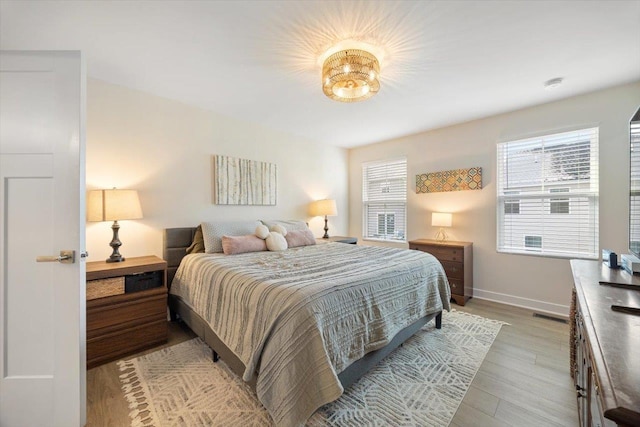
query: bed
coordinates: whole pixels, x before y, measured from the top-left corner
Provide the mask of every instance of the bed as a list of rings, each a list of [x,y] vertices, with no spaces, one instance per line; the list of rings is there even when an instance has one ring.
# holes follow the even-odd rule
[[[260,252],[237,255],[209,254],[184,254],[194,237],[195,228],[165,229],[164,258],[168,263],[168,278],[171,285],[169,303],[172,319],[179,317],[213,349],[215,361],[218,356],[237,374],[250,384],[278,426],[300,426],[321,406],[338,398],[344,390],[433,318],[437,328],[441,327],[442,310],[449,309],[449,287],[442,267],[432,256],[418,251],[329,243],[290,249],[280,252]]]

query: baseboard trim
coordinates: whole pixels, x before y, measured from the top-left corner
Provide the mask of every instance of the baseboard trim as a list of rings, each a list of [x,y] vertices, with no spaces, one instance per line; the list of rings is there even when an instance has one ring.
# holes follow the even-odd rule
[[[500,293],[474,288],[473,293],[473,297],[476,298],[510,305],[527,309],[537,312],[544,313],[563,318],[568,319],[569,315],[569,306],[532,299],[506,294]]]

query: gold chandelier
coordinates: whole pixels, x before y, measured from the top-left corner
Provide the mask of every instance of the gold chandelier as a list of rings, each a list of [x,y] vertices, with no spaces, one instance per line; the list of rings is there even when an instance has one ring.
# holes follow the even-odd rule
[[[342,102],[355,102],[364,100],[376,94],[380,88],[379,79],[380,67],[377,58],[372,54],[366,51],[358,49],[346,49],[330,55],[324,62],[322,71],[323,89],[326,96],[334,100]]]

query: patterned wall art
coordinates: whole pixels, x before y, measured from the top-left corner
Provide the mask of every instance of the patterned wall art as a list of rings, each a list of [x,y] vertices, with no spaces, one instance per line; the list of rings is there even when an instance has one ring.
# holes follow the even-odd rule
[[[277,164],[236,158],[226,156],[214,155],[214,189],[213,193],[214,203],[218,205],[276,205],[277,197]]]
[[[416,175],[416,193],[422,193],[443,192],[469,190],[482,190],[482,167],[473,167],[473,168],[444,171]]]

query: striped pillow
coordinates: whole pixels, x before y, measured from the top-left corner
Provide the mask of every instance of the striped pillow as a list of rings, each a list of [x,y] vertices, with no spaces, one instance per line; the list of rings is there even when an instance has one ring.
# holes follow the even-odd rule
[[[254,234],[256,227],[261,223],[256,220],[253,221],[223,221],[205,222],[201,223],[205,248],[205,253],[219,253],[223,252],[222,241],[222,236],[240,236]]]

